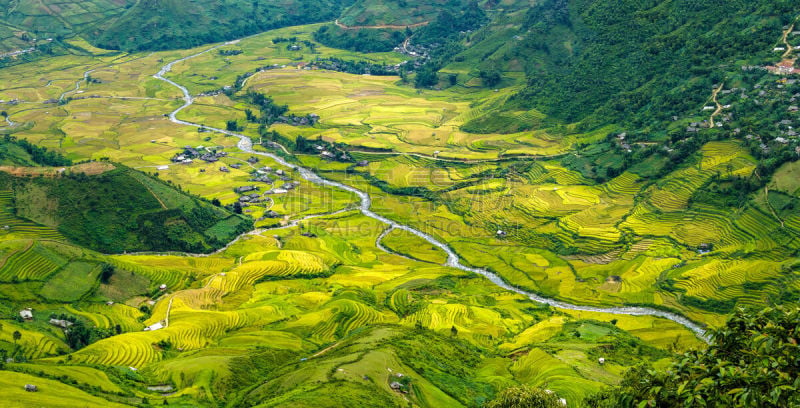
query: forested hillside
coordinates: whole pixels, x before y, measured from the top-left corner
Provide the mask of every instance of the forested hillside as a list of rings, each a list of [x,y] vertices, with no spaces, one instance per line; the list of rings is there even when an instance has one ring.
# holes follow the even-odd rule
[[[162,182],[134,170],[105,163],[89,163],[73,167],[60,169],[4,167],[0,173],[0,191],[12,193],[13,201],[5,204],[13,207],[6,209],[17,216],[54,229],[73,242],[94,250],[109,253],[158,250],[207,252],[220,247],[251,227],[253,223],[229,211],[185,194]],[[29,177],[41,173],[42,177]]]
[[[335,19],[349,0],[286,0],[278,1],[256,0],[227,0],[223,1],[209,0],[194,1],[190,3],[178,0],[142,0],[123,15],[108,29],[99,34],[95,44],[105,48],[129,50],[156,50],[188,48],[202,44],[238,38],[270,29]]]
[[[782,28],[795,17],[796,5],[793,1],[722,1],[690,2],[679,0],[650,1],[582,0],[546,0],[529,9],[519,27],[519,39],[514,48],[492,58],[492,62],[501,64],[512,59],[524,60],[527,86],[510,104],[536,108],[563,121],[574,122],[593,116],[591,123],[628,122],[641,128],[685,113],[702,103],[711,85],[720,80],[723,70],[762,61],[772,55],[772,48],[780,37]]]
[[[87,0],[68,2],[57,0],[28,1],[0,0],[0,37],[7,43],[4,48],[10,51],[27,48],[32,38],[45,37],[63,38],[78,35],[84,37],[94,45],[109,49],[132,51],[141,50],[158,50],[188,48],[202,44],[237,38],[275,28],[335,19],[350,0],[284,0],[278,1],[256,0],[202,0],[189,2],[180,0]]]

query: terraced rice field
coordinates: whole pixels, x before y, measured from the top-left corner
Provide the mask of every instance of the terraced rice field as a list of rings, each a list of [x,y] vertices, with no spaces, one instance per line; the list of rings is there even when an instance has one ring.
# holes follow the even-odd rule
[[[13,204],[13,191],[0,191],[0,233],[10,237],[25,239],[39,239],[64,240],[66,239],[57,231],[49,227],[44,226],[19,218],[15,214],[15,208]]]
[[[0,271],[0,280],[6,281],[27,280],[43,280],[45,279],[67,263],[66,259],[39,243],[30,242],[29,246],[15,253],[8,258]]]
[[[434,406],[475,405],[477,400],[455,401],[463,394],[520,383],[546,387],[572,401],[617,381],[631,360],[656,362],[669,352],[699,347],[702,342],[683,326],[661,318],[551,309],[470,273],[446,266],[446,252],[419,237],[353,211],[334,213],[359,200],[355,195],[303,181],[297,190],[274,198],[270,208],[291,220],[313,214],[321,216],[243,238],[216,255],[199,257],[186,254],[130,254],[107,256],[56,243],[65,239],[56,231],[15,217],[12,191],[0,191],[0,237],[0,286],[16,288],[12,307],[0,302],[4,314],[31,304],[36,312],[33,322],[3,324],[0,342],[13,348],[13,330],[21,330],[20,355],[34,361],[30,366],[114,393],[120,390],[155,403],[185,404],[202,400],[218,406],[242,375],[275,375],[254,388],[285,391],[285,402],[317,390],[295,388],[302,383],[322,387],[373,383],[400,404],[427,402]],[[231,57],[210,52],[178,64],[166,75],[196,93],[230,86],[241,73],[271,64],[288,65],[251,76],[244,88],[265,92],[297,114],[319,113],[322,122],[316,127],[273,126],[284,135],[345,143],[357,150],[389,149],[393,152],[351,151],[366,167],[301,155],[296,160],[330,178],[370,193],[374,212],[428,233],[451,247],[465,263],[491,270],[509,283],[541,295],[581,305],[614,306],[645,304],[669,308],[700,322],[718,325],[725,315],[706,304],[760,306],[798,286],[790,259],[800,246],[800,216],[788,215],[782,223],[758,205],[729,210],[693,200],[716,174],[750,177],[756,161],[736,142],[709,142],[693,158],[657,181],[629,170],[601,184],[562,163],[561,157],[574,143],[603,140],[613,127],[564,136],[541,129],[513,134],[468,135],[458,127],[505,102],[511,93],[485,90],[469,97],[455,91],[414,91],[394,77],[378,77],[299,69],[291,64],[306,58],[347,55],[377,62],[400,62],[394,54],[356,55],[319,46],[319,54],[293,54],[271,39],[279,34],[309,40],[316,25],[276,31],[223,46],[244,51]],[[238,139],[174,124],[162,116],[182,105],[177,90],[151,77],[165,62],[196,53],[198,49],[140,55],[59,58],[39,63],[36,76],[27,78],[17,69],[0,71],[0,82],[20,85],[0,91],[0,99],[20,98],[24,101],[8,108],[13,119],[30,125],[17,135],[80,159],[106,157],[153,173],[185,146],[220,145],[230,154],[220,163],[245,165],[229,174],[203,162],[158,169],[159,176],[193,193],[229,204],[239,199],[233,188],[248,184],[252,167],[269,166],[293,173],[265,158],[255,166],[244,164],[251,154],[236,147]],[[221,127],[231,118],[243,122],[245,102],[223,95],[197,97],[198,102],[179,114],[180,119]],[[70,352],[60,330],[46,324],[49,314],[66,314],[112,335]],[[781,168],[769,188],[795,195],[794,167]],[[388,389],[390,374],[401,371],[414,381],[414,393],[400,395]],[[62,294],[68,270],[85,268],[86,290]],[[158,197],[172,206],[183,205],[167,186],[143,179]],[[116,270],[108,285],[98,285],[95,266],[109,262]],[[96,404],[93,398],[64,385],[71,406]],[[145,391],[145,381],[175,385],[176,395]],[[472,374],[471,383],[447,384],[447,370]],[[59,106],[41,103],[66,93],[76,99]],[[537,111],[519,112],[528,121],[544,120]],[[50,389],[36,396],[42,405],[52,403]],[[19,381],[49,382],[3,371]],[[256,137],[257,125],[248,124],[242,134]],[[100,83],[80,81],[87,69]],[[607,365],[597,364],[596,353],[609,355]],[[510,160],[510,154],[540,157]],[[454,362],[472,356],[469,367]],[[424,359],[412,353],[433,349]],[[277,220],[263,219],[258,225],[273,225]],[[259,219],[264,209],[247,213]]]

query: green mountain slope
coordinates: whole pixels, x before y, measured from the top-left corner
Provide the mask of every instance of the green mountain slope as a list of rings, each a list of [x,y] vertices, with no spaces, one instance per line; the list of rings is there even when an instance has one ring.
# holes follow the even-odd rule
[[[506,34],[514,45],[486,55],[483,66],[498,65],[507,70],[511,61],[522,62],[528,81],[523,91],[508,106],[534,107],[563,121],[574,122],[593,116],[592,122],[626,121],[642,127],[655,120],[662,121],[696,108],[708,94],[704,91],[719,78],[720,67],[745,65],[768,57],[780,37],[782,27],[795,17],[796,5],[790,1],[725,1],[691,2],[679,0],[646,1],[576,0],[550,0],[539,3],[525,12],[524,16],[497,18],[488,31],[501,24],[516,23],[515,29]],[[479,35],[485,37],[485,43],[478,42],[472,48],[490,51],[496,42],[488,32]]]
[[[27,31],[31,37],[58,37],[78,35],[85,37],[96,46],[109,49],[136,50],[155,50],[188,48],[206,43],[237,38],[274,28],[336,19],[344,5],[350,4],[348,0],[325,0],[321,1],[297,0],[268,1],[262,0],[199,0],[190,2],[175,0],[89,0],[70,2],[55,0],[25,1],[11,0],[0,0],[0,32],[0,36],[9,42],[2,48],[9,51],[24,47],[28,43],[19,38]]]
[[[17,0],[0,0],[0,19],[12,25],[39,35],[66,35],[77,32],[90,32],[104,26],[120,15],[137,2],[136,0],[80,0],[76,1],[48,0],[23,1]]]
[[[12,191],[17,215],[57,230],[72,241],[92,249],[107,253],[160,250],[207,252],[224,244],[251,227],[251,222],[228,211],[184,194],[158,180],[128,168],[109,166],[92,173],[102,173],[88,176],[84,173],[85,167],[79,166],[66,172],[63,176],[30,178],[20,172],[0,173],[0,190]]]
[[[368,26],[391,25],[395,26],[422,25],[432,22],[443,10],[456,14],[470,2],[465,0],[434,0],[430,1],[410,0],[357,0],[354,4],[346,9],[339,18],[339,22],[349,27],[358,26]]]
[[[206,43],[237,38],[274,28],[335,19],[339,13],[344,2],[339,0],[325,0],[321,1],[299,0],[266,1],[236,0],[216,1],[206,0],[187,2],[175,0],[143,0],[133,7],[109,28],[100,35],[96,42],[99,46],[113,49],[136,50],[153,50],[187,48]]]

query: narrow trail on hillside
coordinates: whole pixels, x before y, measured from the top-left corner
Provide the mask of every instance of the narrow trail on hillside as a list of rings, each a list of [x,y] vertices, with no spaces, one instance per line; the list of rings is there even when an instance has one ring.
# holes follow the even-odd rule
[[[485,269],[469,267],[461,263],[459,256],[446,244],[429,235],[410,226],[399,223],[376,213],[371,210],[372,200],[369,194],[354,187],[321,177],[310,169],[291,164],[281,157],[274,154],[254,150],[252,141],[248,136],[222,129],[213,128],[178,119],[177,114],[194,104],[194,99],[187,88],[165,77],[175,64],[203,55],[229,43],[224,43],[209,48],[204,51],[175,60],[164,65],[159,72],[154,75],[155,78],[168,83],[179,89],[183,93],[184,104],[167,115],[172,123],[200,128],[204,127],[209,130],[239,138],[238,148],[245,152],[270,158],[281,165],[295,169],[296,173],[309,182],[350,192],[359,197],[360,201],[359,207],[362,214],[388,225],[388,227],[404,230],[421,238],[444,251],[447,255],[445,266],[481,275],[500,288],[520,294],[536,302],[549,305],[556,308],[569,310],[638,316],[646,315],[664,318],[682,325],[693,332],[698,337],[708,343],[709,339],[704,329],[698,324],[679,314],[646,307],[600,307],[572,304],[544,297],[516,287],[506,282],[499,276]]]
[[[77,81],[74,88],[66,90],[59,96],[58,101],[63,102],[65,98],[68,94],[75,93],[81,90],[81,86],[84,82],[88,82],[90,75],[96,71],[133,62],[138,60],[146,58],[152,55],[153,53],[141,56],[124,61],[120,62],[115,62],[107,65],[97,66],[84,72],[82,78]],[[104,97],[107,98],[120,98],[124,99],[125,97]],[[123,59],[126,56],[122,56],[114,60]],[[131,97],[128,99],[137,99],[137,98]],[[151,99],[149,98],[138,98],[140,99]]]
[[[348,26],[343,24],[337,19],[334,23],[340,28],[346,30],[372,29],[397,29],[399,30],[407,28],[416,28],[430,24],[427,21],[423,22],[404,25],[390,25],[385,24],[379,25]]]
[[[166,312],[165,319],[165,327],[169,327],[169,321],[171,310],[175,296],[174,294],[170,299]]]
[[[765,184],[764,189],[764,200],[771,213],[776,220],[781,224],[781,228],[785,228],[785,224],[784,220],[781,219],[776,211],[772,205],[769,201],[769,186]]]
[[[718,96],[719,92],[723,89],[725,83],[723,83],[713,90],[711,100],[716,106],[715,111],[711,115],[709,119],[709,127],[713,129],[715,126],[714,118],[722,111],[723,107],[718,101]]]
[[[782,37],[782,41],[786,49],[782,56],[782,59],[786,59],[790,57],[793,52],[793,46],[789,43],[788,38],[789,34],[794,30],[795,24],[794,22],[788,29],[784,31]]]

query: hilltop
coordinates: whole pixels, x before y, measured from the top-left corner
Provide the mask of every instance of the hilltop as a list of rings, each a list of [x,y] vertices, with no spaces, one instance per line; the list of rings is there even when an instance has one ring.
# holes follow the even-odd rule
[[[71,241],[97,251],[108,253],[120,253],[124,251],[175,251],[208,252],[220,247],[251,227],[251,222],[224,209],[185,194],[166,184],[147,175],[122,166],[103,163],[89,163],[84,165],[56,168],[1,166],[0,171],[0,190],[4,191],[6,213],[53,229]]]

